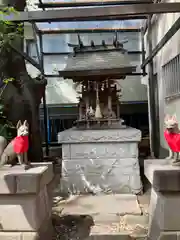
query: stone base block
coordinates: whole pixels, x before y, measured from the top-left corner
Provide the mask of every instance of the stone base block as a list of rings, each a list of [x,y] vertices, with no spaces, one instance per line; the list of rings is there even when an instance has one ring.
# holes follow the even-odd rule
[[[152,188],[150,206],[149,210],[150,218],[150,222],[153,226],[153,221],[154,221],[158,224],[160,229],[164,231],[180,231],[180,223],[179,225],[180,219],[180,193],[161,193],[157,192],[153,189]]]
[[[36,240],[52,240],[53,233],[53,229],[52,224],[49,220],[48,224],[43,224],[43,226],[36,232],[18,232],[20,231],[12,232],[14,231],[8,232],[9,231],[4,232],[0,232],[0,239],[3,240]]]
[[[58,142],[62,144],[62,160],[63,190],[72,192],[74,194],[84,193],[97,191],[119,193],[132,193],[137,194],[142,191],[142,185],[139,172],[138,147],[138,143],[141,139],[141,131],[133,128],[128,127],[126,128],[109,129],[83,130],[74,128],[63,131],[58,134]]]
[[[157,236],[157,232],[153,232],[152,231],[151,236],[148,237],[148,240],[156,240],[154,239],[161,240],[180,240],[180,232],[178,231],[171,231],[173,232],[169,231],[170,232],[163,231],[165,232],[159,232]]]
[[[178,166],[173,166],[171,165],[171,161],[166,159],[153,159],[149,160],[145,160],[144,163],[144,168],[145,174],[147,178],[150,182],[155,190],[161,192],[180,192],[180,167]]]
[[[139,165],[138,158],[120,158],[122,159],[114,158],[115,159],[109,158],[104,158],[102,159],[71,159],[63,161],[61,185],[63,193],[69,192],[73,192],[73,194],[79,194],[79,193],[83,194],[91,191],[96,188],[103,192],[110,191],[114,193],[128,193],[139,194],[142,190],[142,185],[140,175]]]
[[[22,167],[18,166],[12,167],[6,166],[1,169],[0,170],[0,226],[2,231],[1,234],[7,236],[9,231],[13,232],[24,232],[22,231],[31,232],[39,231],[41,227],[43,222],[49,220],[51,215],[52,201],[51,199],[52,197],[49,190],[53,177],[53,169],[52,164],[46,163],[40,164],[33,164],[33,168],[25,171]],[[18,240],[18,236],[23,236],[23,233],[18,235],[17,233],[16,237]]]
[[[149,211],[149,228],[148,239],[153,240],[157,239],[158,240],[180,240],[180,234],[179,236],[180,228],[180,180],[179,182],[180,176],[180,167],[171,166],[170,160],[164,159],[157,159],[159,160],[153,159],[155,160],[145,160],[144,166],[145,174],[149,181],[152,185],[151,196]]]
[[[41,189],[38,195],[4,195],[0,195],[0,215],[1,227],[3,230],[14,231],[18,230],[22,231],[26,231],[37,230],[46,217],[50,215],[51,210],[47,193],[47,188],[45,187]]]

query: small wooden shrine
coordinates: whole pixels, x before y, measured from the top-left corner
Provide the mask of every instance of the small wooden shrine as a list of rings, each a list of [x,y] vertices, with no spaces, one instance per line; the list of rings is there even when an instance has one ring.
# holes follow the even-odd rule
[[[94,41],[91,41],[91,44],[87,46],[84,45],[79,35],[78,36],[78,44],[73,44],[69,43],[68,45],[73,48],[73,53],[69,55],[65,69],[59,72],[61,77],[65,79],[73,79],[74,83],[79,86],[80,90],[78,93],[80,94],[79,101],[79,118],[76,122],[78,128],[102,128],[118,127],[118,128],[123,126],[120,117],[120,103],[121,89],[117,83],[117,80],[125,79],[127,74],[131,74],[136,71],[136,66],[131,66],[128,57],[128,52],[123,47],[123,43],[119,42],[116,35],[112,44],[108,44],[103,40],[101,45],[95,45]]]

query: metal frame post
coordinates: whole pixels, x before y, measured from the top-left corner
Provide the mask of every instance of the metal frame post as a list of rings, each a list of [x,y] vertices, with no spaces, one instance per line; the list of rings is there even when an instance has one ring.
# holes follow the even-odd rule
[[[43,107],[44,119],[45,135],[45,144],[46,152],[46,156],[49,156],[49,151],[48,134],[48,114],[46,102],[46,94],[44,91],[43,95],[42,100],[43,98]],[[43,47],[42,39],[42,35],[40,32],[39,36],[40,52],[40,58],[41,62],[40,62],[42,74],[44,75],[44,64]]]
[[[149,129],[150,145],[151,157],[154,158],[156,157],[156,142],[155,125],[156,127],[155,120],[155,100],[154,87],[154,82],[153,84],[154,73],[153,60],[152,58],[148,65],[148,105],[149,123]],[[148,21],[148,45],[149,55],[153,54],[152,53],[152,27],[151,20],[152,16],[149,16]]]

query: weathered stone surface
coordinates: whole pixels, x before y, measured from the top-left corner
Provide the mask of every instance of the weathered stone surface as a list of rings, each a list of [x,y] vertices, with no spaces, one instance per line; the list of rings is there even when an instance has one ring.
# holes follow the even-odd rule
[[[170,160],[162,159],[157,160],[153,159],[155,160],[145,160],[144,163],[145,174],[148,179],[156,191],[168,191],[173,192],[180,191],[180,167],[171,165]]]
[[[50,240],[52,239],[53,231],[52,224],[49,220],[48,222],[44,222],[44,225],[36,232],[30,231],[32,232],[24,232],[20,231],[12,232],[14,231],[6,232],[0,232],[0,239],[3,240]]]
[[[25,196],[21,195],[11,195],[11,197],[3,195],[0,196],[0,212],[1,226],[3,230],[10,231],[27,231],[36,230],[40,227],[42,222],[49,214],[49,208],[47,196],[47,191],[45,186],[44,189],[41,190],[38,195],[29,195]]]
[[[93,217],[94,220],[98,222],[108,222],[108,218],[109,214],[111,219],[111,215],[116,216],[121,216],[126,214],[141,215],[141,210],[138,204],[136,196],[131,194],[115,194],[113,195],[104,195],[94,196],[88,195],[83,196],[83,195],[76,198],[70,202],[59,203],[56,207],[53,208],[53,210],[63,209],[62,214],[88,214]],[[117,220],[118,224],[119,222],[119,218]]]
[[[62,145],[62,154],[63,158],[62,163],[62,175],[61,188],[63,192],[70,192],[74,194],[92,192],[96,191],[105,192],[110,191],[114,193],[132,193],[139,194],[142,190],[142,185],[140,177],[138,154],[138,142],[141,138],[141,133],[139,130],[132,128],[121,129],[91,130],[83,130],[83,131],[72,128],[58,134],[58,140]]]
[[[150,223],[151,225],[152,221],[156,221],[159,226],[160,229],[166,231],[175,231],[179,230],[180,232],[180,223],[179,225],[180,219],[180,193],[175,194],[167,193],[159,193],[152,189],[150,207]]]
[[[177,232],[161,232],[159,239],[160,240],[178,240],[177,237]]]
[[[74,128],[69,129],[62,132],[58,133],[58,142],[65,143],[80,143],[78,142],[84,143],[95,142],[93,143],[100,142],[139,142],[141,139],[141,131],[137,129],[128,127],[124,129],[113,129],[89,130],[81,130]]]
[[[138,156],[138,142],[128,143],[128,145],[125,141],[124,143],[119,142],[107,143],[106,142],[95,144],[96,143],[92,143],[88,142],[90,143],[83,143],[69,144],[63,144],[62,149],[62,153],[63,159],[86,159],[107,158],[130,158],[132,157],[137,158]],[[83,148],[83,153],[82,150],[82,146]]]
[[[0,219],[1,229],[4,231],[37,231],[41,226],[42,222],[50,218],[51,210],[52,206],[51,193],[48,189],[53,178],[53,170],[52,163],[35,163],[31,169],[25,171],[21,166],[16,166],[12,167],[6,166],[0,169],[0,176],[1,180],[0,185]]]
[[[52,163],[39,164],[35,163],[37,164],[32,164],[33,167],[28,170],[24,170],[23,167],[17,165],[17,166],[12,167],[8,166],[8,165],[1,168],[0,171],[0,195],[3,194],[23,194],[38,193],[42,187],[49,183],[52,180],[53,176],[53,168]]]
[[[126,233],[112,233],[108,234],[92,234],[86,239],[89,240],[113,240],[111,239],[116,240],[131,240],[130,236]]]
[[[133,228],[137,226],[138,225],[140,225],[144,227],[147,227],[149,222],[149,217],[147,216],[139,215],[141,216],[135,215],[128,215],[130,214],[126,215],[123,217],[126,224],[132,227]]]
[[[85,193],[89,189],[87,182],[91,185],[103,190],[103,191],[107,191],[111,190],[115,193],[139,193],[142,189],[142,183],[141,183],[139,167],[137,158],[117,159],[109,159],[103,158],[105,159],[93,159],[89,160],[85,159],[83,160],[64,160],[63,163],[62,179],[61,183],[63,191],[67,192],[67,188],[68,189],[75,194],[78,192]]]
[[[145,174],[148,179],[152,183],[151,197],[149,211],[149,231],[148,236],[150,240],[158,239],[161,240],[173,240],[178,239],[178,231],[180,231],[180,182],[180,167],[175,167],[170,164],[169,160],[146,160],[144,165],[145,169]]]
[[[3,240],[22,240],[22,233],[20,232],[0,232],[0,239]]]
[[[180,192],[180,169],[173,170],[169,169],[167,170],[155,170],[154,173],[153,183],[153,187],[156,191],[163,192]]]

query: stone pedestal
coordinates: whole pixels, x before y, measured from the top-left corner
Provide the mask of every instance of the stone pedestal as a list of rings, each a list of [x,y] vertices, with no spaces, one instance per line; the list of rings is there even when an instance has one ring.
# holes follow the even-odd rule
[[[0,169],[0,239],[3,240],[11,239],[16,240],[43,240],[45,239],[50,240],[52,237],[52,231],[51,216],[52,202],[51,189],[49,189],[49,186],[52,181],[53,177],[53,167],[51,163],[39,163],[33,164],[33,168],[25,171],[21,166],[13,166],[15,167],[5,166]]]
[[[62,191],[66,192],[68,191],[74,194],[81,193],[94,192],[96,193],[100,191],[118,193],[133,193],[137,194],[141,192],[142,186],[140,176],[138,156],[138,143],[141,139],[141,131],[133,128],[132,128],[97,130],[79,130],[74,128],[58,133],[58,142],[62,144],[62,166],[63,166],[61,183]]]
[[[148,179],[152,185],[151,199],[149,211],[150,217],[148,239],[153,240],[157,239],[160,240],[180,240],[180,180],[180,167],[171,166],[170,161],[163,159],[157,160],[146,160],[144,165],[145,169],[145,174]]]

